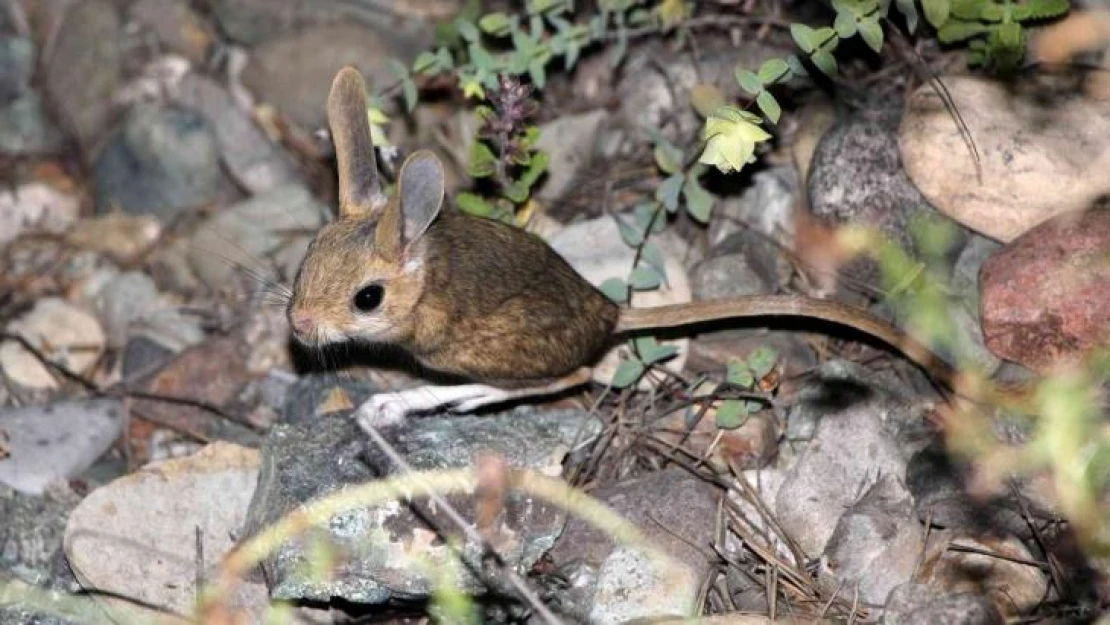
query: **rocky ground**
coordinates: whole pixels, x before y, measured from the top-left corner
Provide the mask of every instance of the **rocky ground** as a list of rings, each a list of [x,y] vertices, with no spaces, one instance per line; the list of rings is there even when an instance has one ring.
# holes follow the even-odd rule
[[[382,502],[338,515],[314,537],[283,544],[234,595],[250,622],[261,622],[270,598],[295,622],[410,621],[425,613],[436,577],[426,564],[452,561],[452,546],[436,532],[459,536],[472,568],[458,582],[481,598],[483,621],[542,621],[528,602],[508,601],[510,570],[527,579],[537,597],[566,622],[618,623],[699,612],[729,623],[868,621],[888,623],[1094,622],[1106,605],[1106,564],[1079,550],[1047,478],[1030,477],[983,494],[976,467],[951,453],[937,424],[941,397],[919,370],[861,337],[799,322],[712,327],[694,336],[668,336],[679,353],[625,392],[596,385],[557,401],[468,416],[433,413],[387,433],[392,459],[348,418],[374,392],[417,386],[420,378],[355,357],[341,369],[295,350],[274,285],[289,284],[315,230],[332,218],[336,191],[323,105],[334,71],[353,62],[376,84],[392,81],[383,58],[410,60],[433,43],[435,24],[460,10],[451,0],[417,2],[262,0],[0,0],[0,623],[104,623],[101,608],[190,613],[198,590],[233,545],[316,498],[405,470],[466,468],[493,454],[509,465],[564,479],[607,504],[677,563],[665,576],[637,549],[528,491],[499,499],[483,530],[501,562],[483,567],[480,545],[459,533],[441,504]],[[793,291],[842,299],[912,328],[917,318],[880,296],[895,289],[866,261],[840,266],[829,255],[828,225],[872,225],[899,242],[941,279],[950,339],[940,351],[947,360],[1003,379],[1030,380],[1105,344],[1110,306],[1110,98],[1084,85],[1002,87],[929,50],[977,147],[978,164],[937,94],[897,61],[852,100],[834,102],[807,83],[792,93],[775,148],[741,175],[711,177],[716,201],[708,227],[680,217],[657,237],[669,275],[665,288],[636,294],[634,306]],[[633,40],[622,67],[587,55],[571,75],[554,74],[541,99],[541,147],[552,156],[531,227],[596,284],[627,271],[634,258],[610,213],[632,211],[657,186],[649,127],[686,146],[701,128],[688,91],[789,49],[787,34],[755,24],[683,52],[650,37]],[[475,121],[461,100],[426,103],[388,132],[402,154],[431,147],[447,162],[450,192],[469,187],[465,164]],[[762,407],[737,423],[719,417],[717,398],[729,366],[769,347],[776,362],[761,382]],[[41,601],[84,590],[98,609],[50,615]],[[913,223],[925,215],[949,226],[941,250],[914,236]],[[991,434],[1011,445],[1029,440],[1033,425],[997,420]],[[482,498],[456,493],[445,502],[468,519],[483,517]],[[618,361],[614,352],[598,368],[611,374]]]

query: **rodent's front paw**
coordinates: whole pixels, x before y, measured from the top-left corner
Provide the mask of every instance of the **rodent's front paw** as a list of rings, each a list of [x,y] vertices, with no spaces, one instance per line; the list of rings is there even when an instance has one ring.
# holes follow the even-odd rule
[[[396,425],[404,421],[407,415],[407,403],[404,397],[396,393],[380,393],[370,397],[358,410],[356,414],[357,421],[363,429],[388,427]]]

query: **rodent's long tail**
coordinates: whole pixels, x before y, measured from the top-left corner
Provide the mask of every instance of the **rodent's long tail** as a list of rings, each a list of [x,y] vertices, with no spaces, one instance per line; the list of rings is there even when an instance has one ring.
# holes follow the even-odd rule
[[[672,328],[719,320],[782,316],[817,319],[851,328],[881,340],[902,353],[950,390],[956,390],[956,370],[926,346],[903,331],[859,308],[833,301],[794,295],[758,295],[644,308],[622,308],[615,333],[626,333],[645,330]]]

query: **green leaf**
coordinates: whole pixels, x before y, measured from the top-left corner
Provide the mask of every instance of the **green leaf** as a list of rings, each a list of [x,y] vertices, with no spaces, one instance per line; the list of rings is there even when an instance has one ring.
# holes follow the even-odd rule
[[[989,22],[1002,22],[1005,16],[1005,10],[1002,6],[989,2],[982,6],[980,14],[980,19]]]
[[[494,211],[494,206],[482,197],[468,192],[462,192],[456,195],[456,202],[460,210],[472,215],[480,217],[488,217],[492,215]]]
[[[627,28],[621,25],[618,29],[617,43],[610,57],[609,63],[611,67],[615,67],[620,64],[627,52],[628,40]]]
[[[720,402],[717,407],[715,420],[716,424],[719,429],[730,430],[736,429],[744,425],[748,419],[748,413],[742,401],[735,399],[727,399]]]
[[[1060,16],[1066,13],[1070,9],[1070,4],[1069,0],[1029,0],[1026,3],[1012,7],[1014,19],[1021,21],[1033,19],[1038,20],[1046,19]]]
[[[479,72],[485,71],[487,72],[492,70],[494,65],[494,58],[479,44],[475,43],[471,43],[468,47],[469,56],[472,63]]]
[[[545,63],[538,59],[533,59],[528,68],[529,74],[532,81],[535,86],[542,89],[545,85],[546,81]]]
[[[627,302],[629,297],[628,284],[623,280],[619,278],[609,278],[601,283],[598,287],[603,294],[616,303],[623,304]]]
[[[680,171],[682,166],[682,152],[670,142],[657,133],[654,154],[656,163],[661,170],[668,174],[674,174]]]
[[[652,336],[647,336],[634,339],[635,348],[640,357],[645,364],[653,364],[675,355],[678,351],[677,347],[670,345],[662,345]]]
[[[454,61],[449,50],[445,47],[441,47],[436,52],[436,58],[438,62],[436,67],[438,71],[448,71],[454,68]]]
[[[855,16],[847,12],[839,12],[834,21],[834,27],[839,37],[843,39],[847,39],[853,37],[857,31],[857,24]]]
[[[403,80],[409,76],[409,71],[406,65],[395,59],[389,58],[387,61],[387,69],[397,78]]]
[[[618,366],[615,372],[611,383],[613,387],[620,389],[628,387],[634,384],[641,378],[645,371],[645,366],[640,360],[624,360]]]
[[[477,42],[480,38],[480,33],[473,23],[471,21],[463,19],[457,19],[455,23],[457,29],[460,35],[467,41],[473,43]]]
[[[528,199],[529,189],[518,180],[513,182],[503,189],[503,196],[516,204],[522,204]]]
[[[909,33],[912,34],[916,31],[919,19],[916,7],[915,0],[895,0],[896,9],[904,16]]]
[[[756,381],[748,365],[737,360],[730,360],[727,365],[726,380],[731,384],[747,389],[752,388]]]
[[[778,82],[789,75],[791,70],[788,62],[780,58],[772,58],[763,63],[758,72],[758,76],[761,82],[766,85]]]
[[[949,0],[922,0],[922,6],[926,19],[933,27],[938,29],[946,23],[949,17],[951,7]]]
[[[645,233],[650,232],[661,232],[665,226],[665,220],[663,211],[658,211],[658,204],[654,202],[646,202],[636,205],[633,210],[633,213],[637,223],[640,227],[640,231]]]
[[[480,141],[475,141],[471,147],[470,155],[469,172],[472,177],[479,178],[491,176],[495,173],[496,169],[497,158],[486,144]]]
[[[811,58],[815,66],[827,76],[834,76],[837,72],[837,63],[835,57],[830,53],[824,50],[818,50],[813,54]]]
[[[662,276],[653,268],[647,264],[641,264],[634,269],[630,275],[629,280],[634,290],[642,291],[658,289],[662,282]]]
[[[422,52],[415,58],[413,65],[413,71],[419,73],[433,73],[439,62],[439,60],[436,55],[430,52]]]
[[[581,45],[573,41],[568,41],[566,45],[565,58],[565,68],[568,72],[573,69],[580,55]]]
[[[550,157],[546,152],[538,151],[532,154],[529,166],[519,180],[525,187],[530,189],[542,174],[546,171],[549,164]]]
[[[666,275],[665,269],[666,265],[665,259],[659,247],[651,242],[647,242],[641,248],[641,260],[652,267],[665,279]]]
[[[763,91],[756,97],[756,103],[763,115],[769,119],[772,123],[777,124],[781,114],[781,108],[774,96],[768,91]]]
[[[614,219],[616,223],[622,240],[627,246],[635,248],[642,244],[644,240],[643,229],[628,223],[621,217],[614,215]]]
[[[816,49],[816,45],[813,39],[814,30],[806,25],[798,23],[791,23],[790,28],[791,35],[795,43],[807,54],[811,53]]]
[[[778,354],[773,348],[766,346],[760,346],[749,355],[747,362],[747,366],[758,380],[770,373],[777,363],[778,358]]]
[[[877,53],[880,52],[883,41],[883,31],[881,26],[875,19],[863,19],[859,24],[859,33],[870,48]]]
[[[763,90],[763,84],[759,76],[748,70],[738,68],[735,72],[735,78],[742,89],[750,94],[754,95]]]
[[[984,34],[991,29],[987,26],[978,22],[966,21],[953,19],[946,22],[943,26],[938,29],[937,36],[938,40],[942,43],[953,43],[961,41]]]
[[[504,13],[500,12],[495,12],[483,16],[479,21],[479,26],[483,31],[496,36],[503,36],[510,33],[511,23],[508,16]]]
[[[839,43],[839,38],[835,30],[830,27],[822,27],[813,32],[813,41],[815,48],[819,48],[828,52],[835,50]]]
[[[406,107],[409,112],[412,112],[416,106],[418,97],[417,90],[415,83],[411,78],[405,77],[401,82],[402,92]]]
[[[683,188],[686,202],[687,213],[696,220],[703,224],[708,223],[709,218],[713,205],[713,196],[706,191],[700,184],[694,175],[689,175],[686,179],[686,183]]]
[[[792,55],[785,58],[793,76],[804,76],[808,75],[808,72],[800,59],[796,55]]]
[[[677,210],[679,197],[683,184],[685,180],[681,173],[675,173],[662,182],[656,189],[656,199],[662,203],[668,212],[673,213]]]
[[[745,165],[755,160],[754,154],[756,143],[772,138],[759,124],[762,120],[758,116],[734,107],[723,107],[707,119],[703,132],[703,138],[707,141],[706,146],[698,162],[716,167],[723,172],[738,171]]]
[[[980,16],[983,0],[950,0],[949,5],[950,13],[950,17],[966,20],[978,20]]]

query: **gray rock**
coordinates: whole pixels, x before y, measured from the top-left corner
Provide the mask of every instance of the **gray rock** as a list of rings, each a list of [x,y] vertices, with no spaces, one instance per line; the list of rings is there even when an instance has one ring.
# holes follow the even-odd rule
[[[253,194],[261,193],[284,183],[298,182],[302,177],[291,157],[267,138],[247,113],[238,106],[228,92],[216,82],[202,75],[190,73],[182,78],[174,95],[175,101],[186,108],[199,112],[207,121],[214,133],[223,161],[232,177],[244,188]]]
[[[692,271],[692,288],[695,300],[736,297],[771,293],[778,285],[778,269],[776,261],[780,256],[776,247],[756,233],[744,231],[735,233],[713,249]]]
[[[33,43],[28,39],[16,37],[0,37],[0,153],[19,155],[39,155],[55,151],[61,147],[63,137],[47,116],[40,96],[31,89],[30,83],[34,70],[34,54]]]
[[[906,583],[894,589],[890,594],[881,621],[883,625],[929,625],[940,623],[947,625],[1002,625],[1005,621],[990,600],[983,596],[970,593],[950,594],[946,595],[929,586],[915,583]]]
[[[814,411],[818,422],[813,439],[801,453],[795,465],[789,469],[777,496],[775,512],[784,530],[795,539],[805,553],[815,555],[823,551],[842,514],[864,492],[884,474],[903,480],[910,451],[905,449],[904,432],[921,417],[912,405],[898,399],[878,386],[867,382],[834,363],[824,365],[799,393],[798,402],[803,408],[792,407],[789,418],[793,418],[798,410]]]
[[[823,136],[816,147],[807,181],[809,204],[812,214],[835,225],[847,224],[874,228],[886,235],[912,255],[921,255],[926,251],[917,249],[912,233],[915,221],[926,218],[950,224],[955,235],[946,248],[941,250],[929,250],[930,256],[953,262],[970,232],[935,210],[912,183],[903,169],[899,154],[897,131],[901,108],[886,107],[873,110],[864,110],[834,124]],[[857,279],[870,284],[878,278],[873,260],[860,258],[841,270]]]
[[[177,614],[190,614],[196,607],[197,581],[214,580],[224,556],[237,544],[236,530],[242,523],[258,474],[259,451],[217,441],[188,457],[152,463],[91,492],[71,513],[64,537],[64,551],[73,570],[111,622],[138,622],[134,613],[126,614],[136,606],[132,603],[101,601],[103,594],[123,596]],[[247,583],[233,590],[232,606],[248,610],[246,623],[262,623],[261,612],[267,604],[263,586]]]
[[[605,110],[600,109],[575,115],[561,117],[541,126],[541,134],[536,148],[546,151],[550,159],[545,179],[538,191],[539,198],[549,201],[557,200],[567,193],[582,170],[590,161],[593,156],[601,129],[609,117]]]
[[[9,456],[0,460],[0,482],[22,492],[40,495],[50,484],[76,476],[86,469],[110,447],[121,434],[123,426],[123,407],[118,399],[98,399],[61,402],[49,405],[0,410],[0,430],[7,432]]]
[[[131,214],[150,214],[167,220],[183,210],[200,207],[216,198],[221,184],[219,153],[214,135],[202,116],[192,111],[175,108],[156,108],[150,105],[141,105],[132,110],[124,124],[109,141],[95,162],[96,200],[99,211],[105,214],[117,206]]]
[[[457,3],[447,0],[413,3],[395,3],[384,0],[213,0],[210,8],[226,36],[240,43],[250,45],[260,43],[270,38],[314,25],[341,22],[352,22],[389,29],[398,36],[413,41],[416,46],[423,47],[431,44],[432,31],[428,23],[428,19],[449,18],[457,9]]]
[[[982,497],[974,497],[968,492],[967,485],[973,478],[973,468],[965,462],[956,462],[942,444],[938,442],[912,456],[907,466],[906,485],[913,497],[917,518],[939,527],[987,533],[1004,532],[1024,538],[1031,538],[1031,528],[1021,506],[1028,508],[1033,504],[1027,500],[1019,503],[1012,496],[987,500]]]
[[[112,98],[121,81],[121,54],[120,43],[123,39],[119,17],[113,4],[104,0],[86,0],[71,4],[53,40],[55,44],[52,54],[46,61],[45,83],[47,95],[60,115],[62,124],[75,135],[83,146],[90,149],[107,129],[112,113]]]
[[[756,172],[752,176],[750,185],[739,197],[728,197],[720,199],[713,211],[709,227],[709,244],[714,247],[721,244],[732,234],[750,228],[783,244],[790,244],[794,230],[795,212],[800,192],[797,173],[794,167],[780,166]]]
[[[326,529],[326,537],[340,555],[326,580],[306,577],[304,565],[312,546],[304,540],[292,540],[265,561],[273,599],[329,600],[336,597],[359,603],[382,603],[392,597],[425,598],[432,588],[419,562],[453,557],[445,544],[432,538],[434,530],[427,525],[429,521],[453,537],[459,534],[436,507],[419,500],[408,506],[392,502],[358,509],[335,517]],[[310,409],[307,415],[287,413],[286,419],[299,425],[280,424],[272,428],[263,446],[259,481],[243,532],[247,536],[310,501],[348,486],[395,473],[395,467],[363,434],[347,410],[314,417],[318,409],[299,399],[290,404],[291,409]],[[416,470],[472,466],[476,452],[487,451],[501,455],[511,466],[526,467],[548,473],[560,471],[562,459],[575,441],[587,440],[600,430],[600,424],[580,411],[566,410],[538,413],[525,407],[481,417],[425,417],[406,421],[403,427],[382,430],[383,435]],[[502,557],[518,571],[526,571],[550,547],[565,524],[565,512],[525,493],[509,493],[503,513],[489,530],[500,538]],[[473,519],[474,503],[471,493],[445,497],[467,518]],[[479,568],[462,570],[464,588],[474,591],[482,587],[470,572]],[[479,553],[474,544],[462,542],[463,553],[471,565]],[[292,398],[299,394],[295,385],[287,395]],[[363,397],[351,396],[356,406]]]
[[[18,37],[0,37],[0,106],[9,103],[17,99],[28,91],[34,70],[34,46],[30,39]]]
[[[696,602],[701,581],[711,570],[712,564],[701,547],[713,542],[713,526],[704,520],[714,517],[717,507],[718,492],[703,480],[681,469],[669,469],[596,489],[591,494],[641,530],[649,542],[684,565],[684,570],[671,570],[672,579],[660,579],[654,563],[637,550],[618,545],[610,535],[577,517],[572,517],[550,554],[557,567],[565,567],[573,581],[559,600],[559,607],[579,622],[602,624],[624,623],[632,619],[691,614]]]
[[[890,475],[884,475],[856,502],[841,516],[825,548],[822,568],[819,574],[822,586],[831,593],[844,586],[863,603],[882,604],[895,586],[910,580],[919,561],[924,543],[924,526],[917,521],[909,494],[899,480]]]
[[[28,92],[6,105],[0,105],[0,153],[15,155],[42,155],[55,153],[61,149],[64,139],[61,133],[46,114],[40,96],[34,92]]]
[[[0,526],[0,588],[9,583],[24,583],[50,595],[57,595],[76,592],[81,588],[67,565],[62,547],[62,540],[68,516],[82,498],[65,485],[49,489],[40,496],[23,494],[0,484],[0,518],[5,520]],[[77,625],[77,620],[66,620],[37,611],[26,604],[0,605],[0,623],[36,625]]]
[[[160,368],[175,354],[173,350],[148,337],[142,335],[131,337],[124,348],[122,357],[121,374],[124,381],[150,374]]]
[[[399,42],[388,36],[389,32],[349,23],[317,26],[278,37],[256,47],[242,75],[242,82],[259,100],[272,105],[304,129],[326,128],[325,101],[335,74],[341,67],[352,63],[365,74],[368,84],[380,88],[396,80],[386,67],[386,58],[396,58],[409,63],[418,51],[407,42]]]
[[[106,282],[96,295],[95,304],[99,318],[104,328],[108,346],[121,349],[126,343],[131,326],[134,322],[152,313],[162,306],[160,294],[152,278],[145,273],[137,271],[128,271],[114,276]]]
[[[152,31],[167,51],[184,56],[195,65],[200,65],[205,61],[208,50],[215,40],[215,35],[209,25],[192,9],[186,0],[139,0],[129,7],[129,16],[143,26]]]
[[[226,286],[241,267],[262,276],[273,277],[277,270],[266,259],[295,244],[300,239],[309,239],[324,222],[327,209],[305,187],[295,184],[285,184],[229,207],[211,217],[197,228],[187,253],[188,260],[199,278],[212,289],[219,290]],[[287,282],[293,275],[288,273],[280,277]]]

